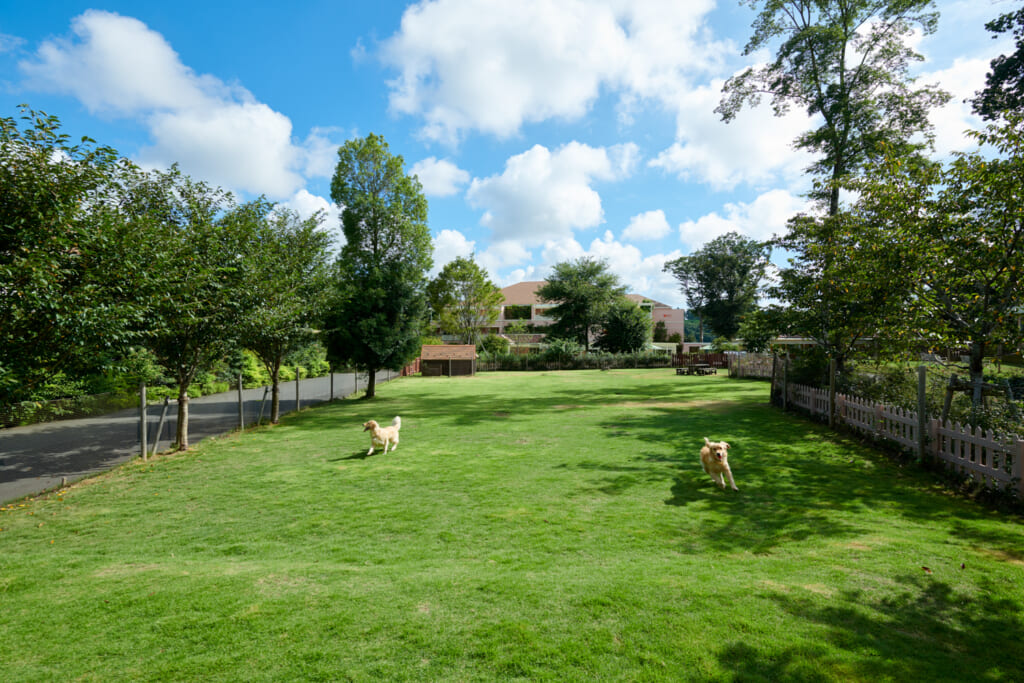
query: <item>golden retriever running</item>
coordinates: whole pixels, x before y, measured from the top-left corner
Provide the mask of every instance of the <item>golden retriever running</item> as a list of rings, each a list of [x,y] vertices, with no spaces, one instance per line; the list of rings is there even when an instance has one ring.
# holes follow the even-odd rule
[[[704,436],[705,445],[700,452],[700,457],[703,468],[720,487],[725,488],[723,473],[727,478],[733,490],[737,490],[727,458],[727,452],[730,446],[727,442],[711,442]]]
[[[399,441],[399,432],[401,425],[401,418],[396,416],[390,426],[382,428],[375,420],[370,420],[363,425],[363,431],[371,431],[371,446],[366,455],[372,455],[376,447],[383,447],[385,455],[388,452],[389,444],[392,451],[397,448]]]

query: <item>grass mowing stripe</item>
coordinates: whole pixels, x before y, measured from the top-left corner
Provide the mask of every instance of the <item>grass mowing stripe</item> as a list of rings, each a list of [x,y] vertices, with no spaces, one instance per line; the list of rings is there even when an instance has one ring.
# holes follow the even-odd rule
[[[718,377],[679,377],[662,370],[482,374],[471,378],[408,378],[379,387],[375,401],[341,401],[286,418],[281,425],[204,443],[190,452],[128,466],[0,514],[0,664],[5,680],[568,680],[945,680],[1024,679],[1021,624],[1024,529],[1020,522],[943,494],[923,473],[900,467],[860,445],[767,405],[767,385]],[[719,490],[701,470],[697,455],[703,437],[727,440],[739,492]],[[397,414],[404,419],[399,449],[366,457],[369,441],[360,424],[371,418],[387,424]]]

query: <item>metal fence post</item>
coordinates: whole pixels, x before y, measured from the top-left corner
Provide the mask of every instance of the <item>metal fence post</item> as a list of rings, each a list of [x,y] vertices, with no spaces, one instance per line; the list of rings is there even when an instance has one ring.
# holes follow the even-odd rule
[[[239,372],[238,379],[238,399],[239,421],[239,430],[244,431],[245,424],[244,419],[243,385],[243,374]]]
[[[148,460],[147,451],[148,425],[146,399],[146,386],[145,382],[140,382],[139,397],[140,395],[140,425],[141,453],[144,461]]]

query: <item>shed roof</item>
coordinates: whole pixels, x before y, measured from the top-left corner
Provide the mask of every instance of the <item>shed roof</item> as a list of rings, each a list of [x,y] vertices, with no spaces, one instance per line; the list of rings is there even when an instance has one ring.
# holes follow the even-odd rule
[[[422,345],[420,360],[473,360],[477,357],[475,345]]]

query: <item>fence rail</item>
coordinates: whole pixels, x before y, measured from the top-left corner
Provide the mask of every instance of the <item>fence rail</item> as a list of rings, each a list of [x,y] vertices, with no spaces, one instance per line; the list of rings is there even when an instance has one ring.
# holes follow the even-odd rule
[[[927,438],[921,440],[919,416],[914,411],[874,403],[857,397],[836,394],[836,421],[870,436],[896,443],[924,459],[931,459],[949,470],[968,477],[989,488],[1015,491],[1018,497],[1024,498],[1024,437],[1014,434],[996,434],[968,425],[952,424],[931,417],[924,422]],[[828,391],[800,385],[789,384],[787,403],[817,416],[827,417],[829,408]],[[919,452],[924,442],[924,453]]]

